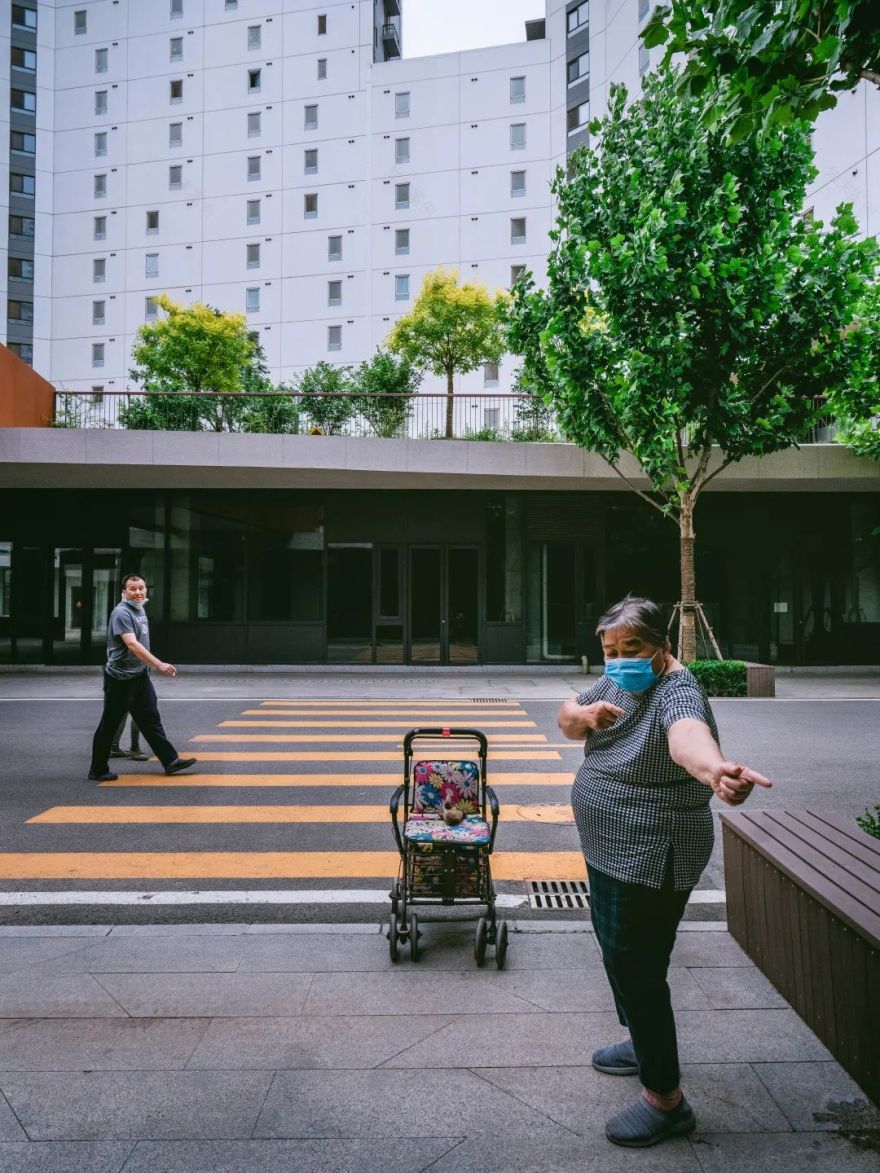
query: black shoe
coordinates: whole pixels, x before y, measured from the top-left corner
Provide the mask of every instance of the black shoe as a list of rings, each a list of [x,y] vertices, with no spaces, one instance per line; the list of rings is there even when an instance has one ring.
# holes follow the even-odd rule
[[[172,775],[187,769],[196,763],[196,758],[178,758],[165,767],[164,771],[166,775]]]
[[[602,1048],[592,1054],[592,1066],[597,1070],[606,1074],[626,1076],[631,1075],[637,1075],[639,1071],[638,1064],[631,1039]]]
[[[88,780],[98,782],[114,781],[118,779],[118,775],[116,773],[108,772],[98,774],[89,770],[88,776]]]
[[[669,1138],[688,1135],[696,1129],[696,1122],[692,1109],[683,1097],[678,1107],[669,1112],[659,1110],[648,1104],[640,1095],[635,1102],[607,1122],[605,1131],[608,1139],[614,1143],[626,1147],[648,1147]]]

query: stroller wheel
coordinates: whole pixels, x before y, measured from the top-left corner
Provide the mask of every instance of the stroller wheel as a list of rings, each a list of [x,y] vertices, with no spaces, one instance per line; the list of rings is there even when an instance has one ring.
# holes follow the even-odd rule
[[[418,922],[416,914],[410,914],[409,933],[409,937],[410,957],[413,962],[418,962],[420,954],[419,939]]]
[[[507,922],[502,920],[497,923],[496,932],[495,957],[498,970],[503,969],[506,959],[508,944],[508,931]]]
[[[396,913],[393,911],[390,916],[388,937],[390,958],[392,962],[397,962],[399,957],[398,938],[398,927]]]
[[[482,967],[485,962],[488,933],[488,925],[485,917],[480,917],[476,926],[474,941],[474,954],[476,963],[478,967]]]

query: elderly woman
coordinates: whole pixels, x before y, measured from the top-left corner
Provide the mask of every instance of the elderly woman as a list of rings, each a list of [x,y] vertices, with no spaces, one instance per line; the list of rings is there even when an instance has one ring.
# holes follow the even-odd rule
[[[666,974],[678,926],[690,895],[710,857],[713,844],[712,793],[732,807],[745,802],[755,784],[769,788],[769,779],[721,755],[713,713],[696,678],[672,656],[658,607],[648,599],[628,597],[605,613],[596,629],[604,648],[605,674],[591,689],[562,705],[557,721],[565,737],[586,741],[585,758],[573,784],[572,803],[589,873],[591,915],[621,1024],[629,1029],[630,1038],[594,1052],[593,1067],[612,1075],[639,1075],[644,1090],[634,1103],[606,1123],[606,1136],[616,1144],[640,1148],[695,1129],[695,1117],[681,1091],[676,1032]]]

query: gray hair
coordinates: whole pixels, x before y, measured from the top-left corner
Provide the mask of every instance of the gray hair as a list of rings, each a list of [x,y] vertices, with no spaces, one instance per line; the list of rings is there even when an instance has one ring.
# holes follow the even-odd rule
[[[631,629],[647,642],[659,646],[664,646],[668,638],[661,611],[657,604],[646,598],[627,595],[624,599],[611,606],[600,619],[596,628],[596,634],[601,638],[606,631],[619,628]]]

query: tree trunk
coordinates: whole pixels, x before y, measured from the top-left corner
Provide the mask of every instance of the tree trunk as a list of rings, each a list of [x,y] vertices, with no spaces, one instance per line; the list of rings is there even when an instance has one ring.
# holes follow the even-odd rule
[[[693,522],[694,500],[689,492],[681,497],[679,514],[680,536],[680,623],[679,642],[680,658],[684,663],[696,659],[695,590],[695,572],[694,559],[695,537]]]
[[[445,432],[446,438],[453,438],[453,414],[454,392],[454,371],[451,369],[447,369],[447,390],[446,409]]]

